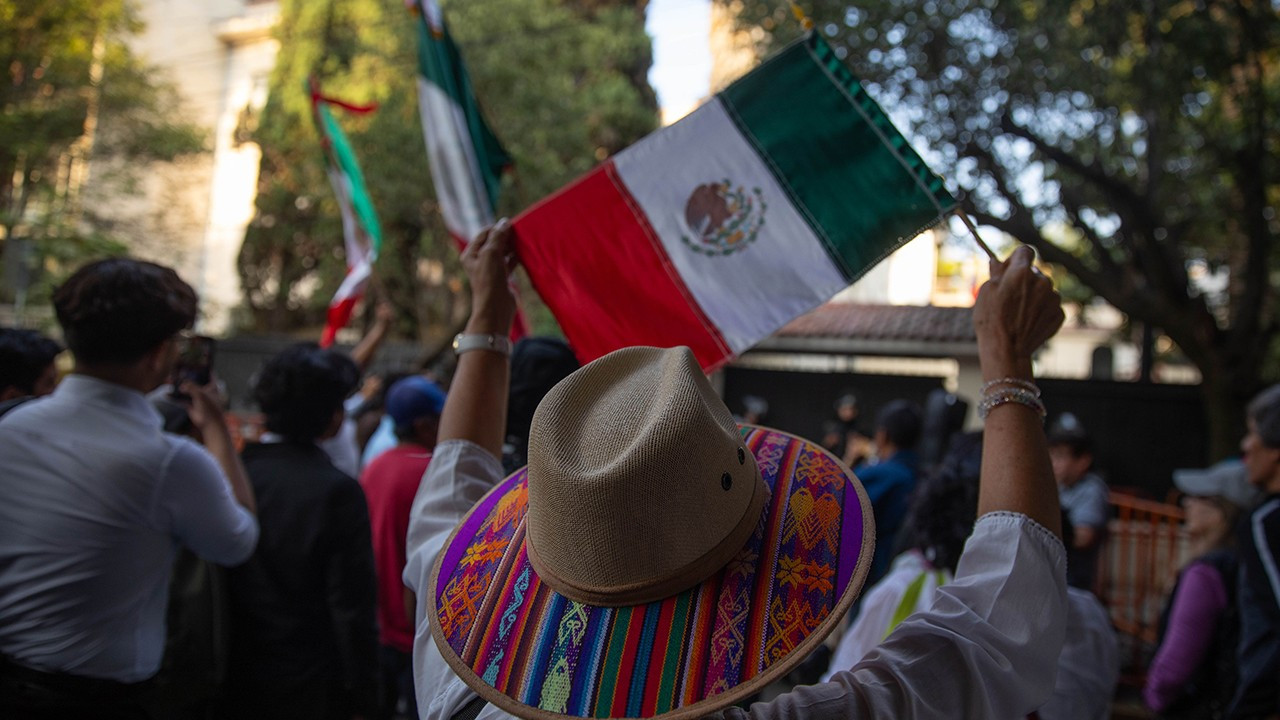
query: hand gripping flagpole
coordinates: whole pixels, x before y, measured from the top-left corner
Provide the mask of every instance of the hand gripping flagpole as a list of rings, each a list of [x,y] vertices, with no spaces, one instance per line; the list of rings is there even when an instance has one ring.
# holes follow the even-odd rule
[[[976,228],[969,216],[962,210],[957,210],[956,213],[960,218],[968,230],[978,246],[988,255],[992,262],[998,263],[1002,262],[991,248],[983,241],[978,233]],[[1037,275],[1045,274],[1033,263],[1031,267],[1031,272]]]

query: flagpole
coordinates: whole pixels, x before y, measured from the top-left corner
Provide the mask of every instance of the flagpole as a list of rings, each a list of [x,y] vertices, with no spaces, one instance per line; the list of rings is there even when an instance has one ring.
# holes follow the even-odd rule
[[[989,257],[994,262],[1000,262],[999,258],[993,250],[983,241],[968,214],[962,209],[957,209],[955,214],[959,217],[968,230],[975,242]]]

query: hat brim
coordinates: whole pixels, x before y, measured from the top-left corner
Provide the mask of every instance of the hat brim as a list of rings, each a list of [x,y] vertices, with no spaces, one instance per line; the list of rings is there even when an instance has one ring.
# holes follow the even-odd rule
[[[748,698],[788,672],[825,639],[856,600],[868,573],[874,546],[874,522],[867,494],[848,466],[820,446],[796,436],[763,427],[744,425],[741,432],[771,494],[754,533],[730,563],[696,586],[657,602],[627,607],[592,606],[567,599],[542,582],[528,561],[524,520],[527,507],[527,468],[500,481],[461,521],[437,557],[429,581],[428,612],[431,632],[445,660],[459,677],[487,701],[516,716],[540,720],[583,717],[652,718],[679,720],[708,714]],[[640,538],[635,551],[646,552]]]
[[[1220,494],[1210,470],[1204,469],[1179,469],[1173,471],[1172,477],[1175,487],[1185,494],[1197,496],[1212,496]]]
[[[1221,498],[1243,510],[1249,510],[1256,502],[1259,491],[1248,483],[1248,472],[1243,463],[1237,460],[1226,460],[1204,469],[1177,469],[1172,474],[1173,482],[1177,489],[1189,496]]]

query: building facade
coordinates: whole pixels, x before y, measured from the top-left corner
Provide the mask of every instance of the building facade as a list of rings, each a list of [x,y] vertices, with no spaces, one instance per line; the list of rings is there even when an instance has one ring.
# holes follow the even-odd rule
[[[218,335],[229,329],[231,313],[241,300],[236,262],[245,229],[253,215],[260,156],[257,146],[245,140],[246,125],[266,101],[268,80],[279,47],[271,32],[279,18],[278,3],[237,0],[140,0],[137,8],[146,28],[130,42],[134,53],[156,68],[177,88],[186,120],[207,131],[206,152],[171,163],[158,163],[135,174],[139,180],[127,193],[108,181],[113,167],[91,166],[82,192],[85,199],[129,244],[133,255],[173,266],[200,293],[202,314],[197,329]]]

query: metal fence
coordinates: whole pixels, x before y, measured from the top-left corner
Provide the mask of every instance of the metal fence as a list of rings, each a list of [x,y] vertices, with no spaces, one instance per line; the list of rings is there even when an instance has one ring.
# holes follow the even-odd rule
[[[1076,416],[1092,436],[1094,444],[1094,468],[1113,488],[1153,500],[1163,500],[1172,487],[1171,478],[1173,469],[1208,466],[1207,426],[1198,386],[1086,380],[1042,379],[1038,381],[1052,421],[1066,411]],[[941,377],[781,371],[729,367],[724,371],[724,397],[731,410],[741,413],[745,395],[760,396],[769,402],[767,424],[807,438],[820,439],[824,423],[835,419],[833,404],[842,393],[853,392],[858,398],[863,433],[872,433],[875,414],[886,402],[903,397],[924,406],[930,392],[943,386]],[[972,405],[975,398],[963,398]]]

